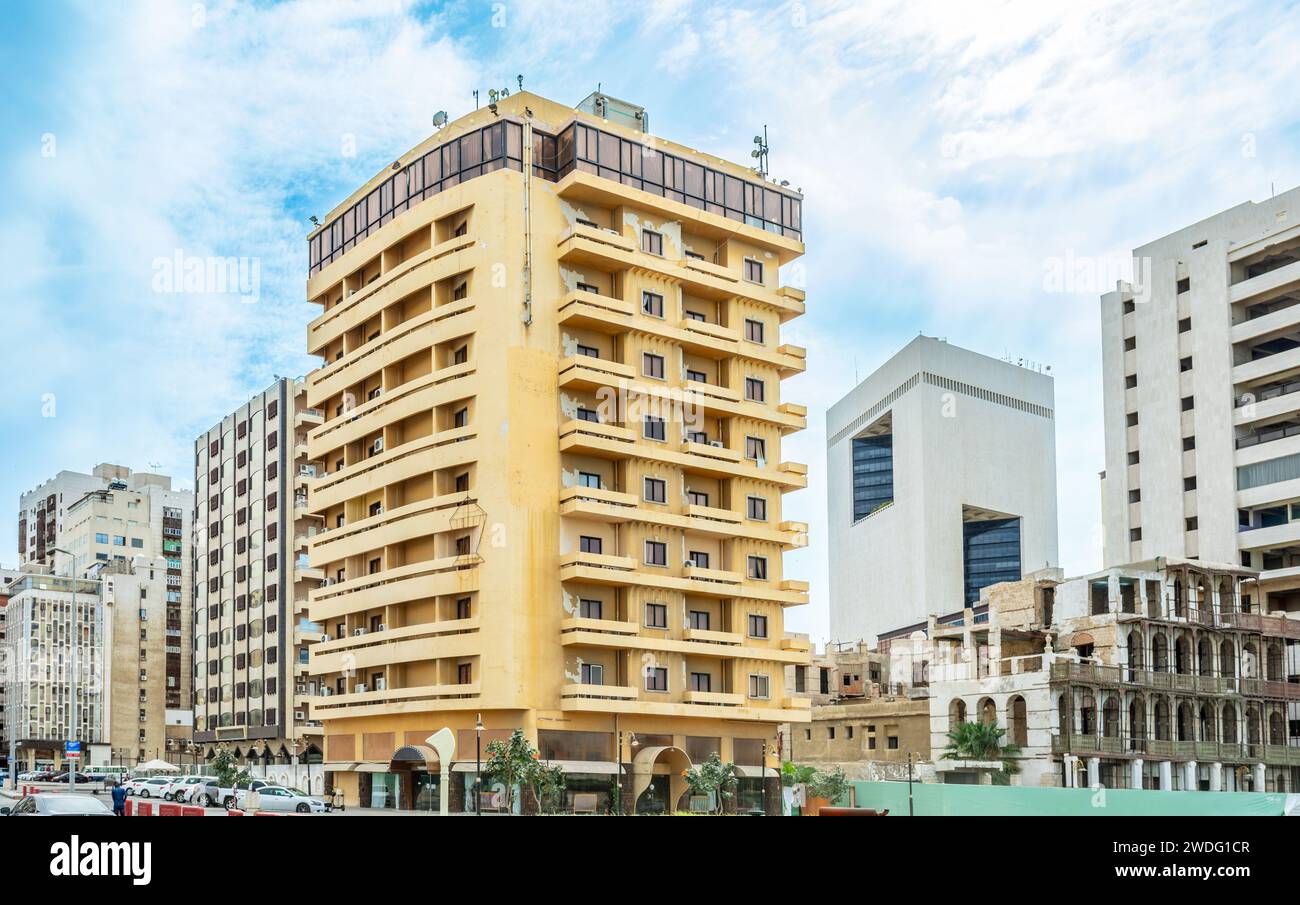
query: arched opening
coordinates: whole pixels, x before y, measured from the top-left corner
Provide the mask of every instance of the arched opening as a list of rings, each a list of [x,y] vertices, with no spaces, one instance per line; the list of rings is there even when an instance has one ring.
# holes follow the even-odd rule
[[[992,726],[997,726],[997,718],[996,705],[992,699],[987,697],[981,700],[979,707],[979,717],[981,724]]]
[[[1234,642],[1230,639],[1224,639],[1220,645],[1220,668],[1221,674],[1225,677],[1235,677],[1236,673],[1236,650]]]
[[[1242,656],[1242,678],[1257,678],[1259,674],[1258,669],[1259,665],[1258,650],[1254,642],[1247,642],[1243,645]]]
[[[1236,744],[1238,739],[1237,712],[1233,704],[1229,703],[1224,705],[1221,717],[1221,739],[1226,744]]]
[[[438,755],[431,747],[424,745],[406,745],[397,749],[391,758],[388,771],[396,779],[392,791],[396,799],[395,806],[401,810],[435,811],[439,809],[441,775]]]
[[[1177,709],[1177,741],[1194,741],[1195,730],[1192,706],[1185,702],[1179,705]]]
[[[1213,673],[1213,662],[1212,643],[1206,638],[1201,638],[1197,645],[1198,674],[1202,676],[1211,676]]]
[[[1112,695],[1106,699],[1103,708],[1102,732],[1105,737],[1118,738],[1120,731],[1120,712],[1119,701]]]
[[[1145,668],[1144,657],[1145,647],[1143,637],[1139,631],[1133,630],[1127,637],[1127,661],[1130,672],[1130,679],[1134,677]]]
[[[1152,640],[1152,651],[1153,669],[1158,672],[1167,672],[1169,667],[1169,653],[1168,642],[1163,633],[1157,633]]]
[[[1027,746],[1027,707],[1025,699],[1017,694],[1008,701],[1007,712],[1007,722],[1008,726],[1007,737],[1012,744],[1022,747]]]
[[[1097,731],[1096,706],[1095,699],[1091,693],[1085,691],[1080,697],[1079,716],[1080,732],[1084,735],[1096,735]]]
[[[1251,745],[1258,745],[1261,741],[1261,727],[1260,714],[1257,707],[1252,707],[1247,710],[1246,727],[1246,735],[1247,743]]]
[[[1144,750],[1142,744],[1146,739],[1147,734],[1146,721],[1146,703],[1140,695],[1135,695],[1129,704],[1128,713],[1129,735],[1131,742],[1130,746],[1131,750]]]
[[[1286,743],[1283,717],[1278,711],[1272,711],[1269,716],[1269,745],[1282,745]]]
[[[1070,735],[1071,724],[1068,704],[1065,694],[1060,694],[1057,699],[1058,721],[1058,732],[1062,737],[1066,737]]]
[[[1286,681],[1283,671],[1283,660],[1282,645],[1274,643],[1268,645],[1267,650],[1266,669],[1265,678],[1270,681]]]
[[[964,701],[959,698],[951,700],[949,707],[949,728],[954,729],[961,724],[967,721],[967,710]]]
[[[1212,741],[1216,740],[1217,721],[1213,705],[1206,703],[1200,706],[1198,717],[1199,738],[1203,741]]]
[[[1174,649],[1174,670],[1178,675],[1190,675],[1192,667],[1191,644],[1189,639],[1185,634],[1177,637]]]
[[[1154,733],[1156,740],[1171,741],[1170,709],[1168,703],[1164,698],[1156,699],[1154,710],[1154,718],[1155,722]]]
[[[634,813],[669,813],[685,807],[683,799],[689,791],[683,775],[693,767],[690,759],[683,750],[674,746],[646,747],[636,754],[632,764]]]

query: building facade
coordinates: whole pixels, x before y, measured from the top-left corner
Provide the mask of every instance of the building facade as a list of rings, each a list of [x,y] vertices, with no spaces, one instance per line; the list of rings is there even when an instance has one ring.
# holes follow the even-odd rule
[[[1261,610],[1300,612],[1300,393],[1300,199],[1298,188],[1264,201],[1242,204],[1134,250],[1138,278],[1101,299],[1106,460],[1102,484],[1106,564],[1118,564],[1165,555],[1239,564],[1260,571]]]
[[[327,582],[310,595],[309,613],[329,636],[310,650],[311,674],[323,686],[311,709],[324,726],[326,767],[349,801],[420,808],[435,800],[438,776],[425,738],[444,725],[459,738],[452,804],[464,801],[477,746],[521,728],[547,759],[566,765],[570,792],[592,790],[608,808],[676,808],[685,792],[680,771],[714,753],[741,766],[743,806],[761,806],[764,765],[773,770],[778,725],[807,719],[806,702],[785,688],[784,665],[806,659],[806,646],[784,636],[784,609],[807,602],[807,584],[783,574],[783,552],[804,543],[806,527],[782,517],[782,496],[806,485],[806,466],[780,459],[781,438],[805,426],[805,409],[781,399],[781,380],[804,369],[804,350],[781,342],[781,326],[804,311],[803,292],[779,285],[779,268],[802,254],[801,197],[736,165],[646,134],[644,111],[599,94],[575,109],[519,92],[450,124],[358,190],[311,235],[308,298],[322,309],[308,327],[308,349],[323,365],[307,377],[308,403],[325,411],[325,423],[308,434],[308,456],[322,471],[310,483],[308,510],[324,522],[308,554]]]
[[[1296,721],[1300,689],[1300,621],[1283,614],[1262,614],[1251,603],[1257,573],[1227,564],[1158,559],[1064,580],[1048,572],[986,590],[987,619],[946,626],[932,624],[928,639],[916,641],[930,677],[932,745],[939,753],[952,726],[969,720],[996,724],[1020,750],[1012,759],[1018,770],[1005,781],[1026,785],[1184,790],[1294,792],[1300,779],[1300,721]],[[935,765],[948,782],[991,781],[984,766],[939,760]]]
[[[930,718],[926,676],[894,669],[889,655],[859,643],[829,645],[820,653],[813,651],[810,664],[787,666],[787,683],[798,693],[807,693],[812,701],[811,722],[790,727],[789,742],[783,749],[784,759],[821,768],[839,766],[852,779],[906,779],[909,762],[917,769],[915,775],[930,775]]]
[[[918,337],[827,411],[828,514],[832,639],[880,641],[907,636],[934,614],[956,613],[978,601],[981,588],[1057,563],[1056,489],[1053,380],[1041,372],[974,353],[932,337]]]
[[[49,574],[49,567],[34,565],[13,583],[6,611],[5,653],[11,676],[6,693],[7,721],[13,732],[13,749],[19,765],[26,769],[63,763],[63,741],[72,736],[83,743],[83,764],[133,764],[167,755],[168,717],[174,709],[165,705],[175,686],[168,668],[167,633],[172,607],[167,601],[169,569],[165,557],[137,556],[93,564],[84,578],[75,579]]]
[[[131,643],[131,699],[149,713],[138,721],[140,731],[105,733],[105,743],[111,734],[115,761],[129,764],[140,758],[169,757],[176,760],[187,745],[192,728],[191,684],[191,527],[195,500],[192,491],[175,489],[169,476],[136,472],[125,466],[106,463],[97,465],[90,474],[64,471],[21,497],[19,518],[20,560],[26,568],[47,567],[58,574],[91,577],[107,571],[119,576],[135,574],[139,563],[158,584],[130,633],[140,644]],[[126,644],[127,626],[122,625],[116,643]]]
[[[21,577],[22,573],[16,570],[0,569],[0,652],[7,651],[5,644],[6,632],[6,614],[7,604],[12,592],[11,585]],[[9,758],[9,743],[8,718],[6,701],[8,682],[0,679],[0,757]]]
[[[306,432],[322,423],[322,413],[306,406],[306,385],[300,380],[280,379],[197,438],[195,447],[196,531],[194,546],[194,740],[210,758],[218,743],[229,744],[241,760],[260,763],[319,762],[322,748],[319,730],[307,710],[315,682],[307,677],[307,646],[321,638],[320,627],[306,619],[308,592],[319,586],[324,573],[307,565],[307,545],[322,523],[306,509],[306,482],[316,473],[306,458]]]

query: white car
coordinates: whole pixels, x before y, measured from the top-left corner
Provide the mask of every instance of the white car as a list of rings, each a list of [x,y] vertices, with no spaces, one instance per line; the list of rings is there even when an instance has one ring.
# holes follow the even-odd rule
[[[137,796],[141,798],[163,798],[173,779],[161,776],[155,776],[129,780],[124,785],[128,796]]]
[[[310,813],[325,813],[330,809],[323,799],[308,795],[298,790],[281,786],[267,785],[255,791],[260,797],[259,810],[271,812]],[[246,807],[249,793],[245,790],[239,790],[236,795],[237,806],[242,809]]]
[[[200,789],[210,781],[211,777],[196,775],[175,778],[164,791],[163,798],[178,802],[184,802],[189,801],[196,789]]]

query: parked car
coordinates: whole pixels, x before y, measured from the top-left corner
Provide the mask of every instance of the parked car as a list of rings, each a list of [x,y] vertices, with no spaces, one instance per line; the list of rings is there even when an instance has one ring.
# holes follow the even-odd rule
[[[213,806],[220,805],[228,809],[236,807],[238,793],[252,789],[256,791],[273,784],[268,781],[262,780],[254,780],[250,783],[240,783],[233,787],[221,787],[215,780],[210,780],[203,788],[202,803],[207,806]]]
[[[42,794],[23,797],[16,805],[0,807],[0,816],[113,816],[112,810],[101,800],[91,795],[75,794]]]
[[[163,797],[169,800],[180,802],[186,802],[196,790],[200,789],[210,781],[211,777],[199,775],[192,775],[178,778],[172,781],[165,791]]]
[[[137,796],[145,799],[163,796],[172,779],[160,776],[156,776],[130,780],[124,784],[128,796]]]
[[[80,772],[76,772],[73,781],[74,784],[88,784],[94,781],[87,774]],[[49,781],[56,783],[69,784],[69,773],[66,771],[55,775]]]
[[[330,809],[323,799],[307,795],[299,790],[276,785],[267,785],[257,790],[260,799],[259,804],[260,810],[271,812],[324,813]],[[237,805],[242,808],[246,806],[248,798],[248,790],[239,790],[236,796]]]
[[[48,782],[56,775],[54,771],[46,770],[37,770],[30,774],[28,781],[33,782]]]

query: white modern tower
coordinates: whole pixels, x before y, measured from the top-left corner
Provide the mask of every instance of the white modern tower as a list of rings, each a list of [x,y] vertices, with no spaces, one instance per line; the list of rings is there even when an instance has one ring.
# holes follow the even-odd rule
[[[1262,570],[1259,589],[1266,610],[1300,610],[1300,358],[1300,188],[1263,201],[1244,203],[1134,250],[1140,278],[1101,298],[1106,457],[1102,484],[1106,566],[1165,556],[1231,562]]]
[[[923,627],[928,615],[946,616],[978,604],[980,588],[1058,564],[1053,379],[1037,370],[984,356],[923,335],[910,343],[827,412],[830,549],[831,638],[836,641],[887,640]]]

